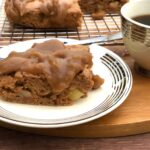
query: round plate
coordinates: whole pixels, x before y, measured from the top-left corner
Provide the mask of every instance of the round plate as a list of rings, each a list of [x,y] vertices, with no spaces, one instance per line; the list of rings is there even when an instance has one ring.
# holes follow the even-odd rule
[[[76,101],[73,105],[69,106],[44,106],[34,105],[20,104],[8,102],[0,99],[0,120],[8,123],[22,126],[38,128],[53,128],[71,126],[88,122],[101,117],[109,113],[115,109],[123,103],[129,94],[132,87],[132,76],[131,72],[129,68],[120,57],[115,54],[109,50],[103,47],[94,44],[90,46],[90,51],[93,56],[93,65],[92,69],[94,73],[100,75],[105,81],[103,85],[99,89],[95,90],[89,92],[87,98],[82,98]],[[37,43],[42,42],[49,39],[34,40],[16,43],[8,46],[4,48],[0,49],[0,57],[4,58],[13,50],[20,52],[24,51],[30,48],[35,42]],[[76,40],[66,39],[57,39],[69,44],[74,42]]]

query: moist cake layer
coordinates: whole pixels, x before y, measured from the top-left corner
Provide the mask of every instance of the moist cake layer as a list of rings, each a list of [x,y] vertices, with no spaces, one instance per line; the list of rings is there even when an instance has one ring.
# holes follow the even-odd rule
[[[92,64],[92,56],[90,52],[88,46],[80,46],[78,45],[66,46],[61,42],[57,40],[51,40],[43,43],[38,44],[34,44],[30,49],[25,52],[11,52],[7,58],[0,61],[0,95],[6,100],[14,102],[33,104],[54,105],[65,105],[72,104],[76,100],[87,95],[89,91],[95,89],[99,88],[103,81],[99,76],[93,74],[91,70]]]

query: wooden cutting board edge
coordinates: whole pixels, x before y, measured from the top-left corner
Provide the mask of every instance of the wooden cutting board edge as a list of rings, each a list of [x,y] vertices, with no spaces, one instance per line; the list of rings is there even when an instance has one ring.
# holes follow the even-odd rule
[[[107,137],[119,137],[133,135],[139,134],[146,133],[150,132],[150,120],[145,120],[147,121],[137,122],[136,122],[128,124],[109,125],[88,125],[88,123],[83,125],[74,126],[70,127],[60,128],[51,129],[47,128],[43,129],[44,128],[31,128],[13,125],[3,122],[0,122],[0,126],[4,127],[5,128],[12,129],[28,133],[32,133],[41,135],[45,135],[57,137],[73,137],[88,138]]]

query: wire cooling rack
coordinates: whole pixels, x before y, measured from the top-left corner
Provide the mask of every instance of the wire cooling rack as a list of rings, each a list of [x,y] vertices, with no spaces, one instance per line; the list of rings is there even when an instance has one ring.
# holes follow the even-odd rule
[[[2,3],[0,10],[0,44],[1,48],[2,46],[17,42],[22,41],[33,39],[46,38],[70,38],[79,40],[83,39],[87,39],[90,38],[104,35],[109,34],[115,33],[120,31],[120,27],[121,25],[120,20],[120,16],[117,14],[108,14],[101,20],[93,20],[92,16],[90,14],[86,14],[83,16],[83,20],[81,28],[77,28],[73,30],[65,29],[39,29],[27,28],[20,26],[16,25],[12,25],[7,19],[6,14],[5,16],[4,6],[5,0],[3,0]],[[118,45],[123,44],[122,40],[118,40],[110,42],[106,43],[103,43],[103,45]]]

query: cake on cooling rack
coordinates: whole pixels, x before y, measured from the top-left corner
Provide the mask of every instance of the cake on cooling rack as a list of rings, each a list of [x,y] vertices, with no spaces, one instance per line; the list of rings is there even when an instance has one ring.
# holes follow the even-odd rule
[[[120,12],[118,11],[122,8],[120,7],[127,2],[129,1],[127,0],[80,0],[79,3],[81,8],[84,13],[91,13],[94,19],[102,19],[105,15],[107,13],[113,13]]]
[[[128,1],[129,0],[77,0],[6,0],[5,7],[6,14],[9,20],[14,23],[23,25],[28,27],[41,28],[75,28],[81,26],[82,18],[82,12],[87,13],[92,13],[93,18],[98,19],[102,18],[106,13],[111,12],[115,12],[119,11],[122,5]]]
[[[45,42],[33,45],[30,49],[25,52],[11,52],[7,58],[0,61],[0,96],[6,100],[13,102],[30,104],[53,105],[69,105],[80,98],[87,96],[88,92],[91,90],[99,88],[103,83],[104,80],[97,75],[94,75],[91,70],[92,64],[92,56],[90,52],[88,46],[83,46],[77,45],[73,46],[66,46],[61,42],[57,40],[50,40]]]
[[[78,4],[78,0],[6,0],[5,7],[5,11],[7,16],[9,20],[17,24],[20,24],[28,27],[43,28],[74,28],[78,26],[80,26],[82,19],[82,13],[80,8]]]

